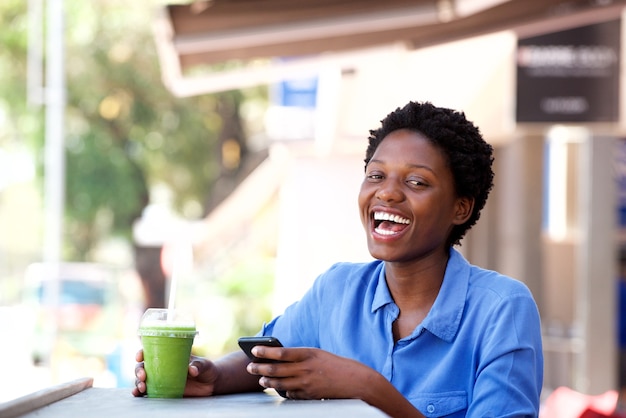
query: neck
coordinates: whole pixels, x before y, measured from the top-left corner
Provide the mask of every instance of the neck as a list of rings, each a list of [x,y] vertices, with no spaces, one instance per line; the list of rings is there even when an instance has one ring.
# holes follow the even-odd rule
[[[430,309],[440,290],[447,265],[449,257],[446,253],[445,255],[435,256],[416,262],[407,263],[389,262],[385,262],[386,272],[386,281],[394,300],[401,310],[407,313],[416,310]]]
[[[392,296],[400,312],[392,327],[395,342],[411,334],[417,325],[421,323],[428,314],[436,299],[442,284],[448,260],[447,256],[433,259],[426,263],[419,263],[408,265],[390,262],[386,262],[386,280]]]

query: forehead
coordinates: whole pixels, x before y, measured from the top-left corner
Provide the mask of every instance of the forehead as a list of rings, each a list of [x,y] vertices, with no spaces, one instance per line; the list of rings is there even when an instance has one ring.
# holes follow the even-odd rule
[[[407,129],[401,129],[392,132],[384,137],[372,156],[372,160],[381,161],[387,161],[391,159],[406,161],[409,165],[413,162],[422,164],[426,161],[430,162],[430,165],[446,164],[447,158],[443,150],[434,143],[434,141],[420,132]]]

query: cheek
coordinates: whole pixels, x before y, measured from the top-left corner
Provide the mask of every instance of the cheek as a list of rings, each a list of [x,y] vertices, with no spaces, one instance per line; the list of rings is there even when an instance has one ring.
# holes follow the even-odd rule
[[[360,217],[364,227],[367,223],[368,219],[368,211],[369,203],[370,199],[368,194],[364,191],[363,187],[361,187],[357,200],[359,211]]]

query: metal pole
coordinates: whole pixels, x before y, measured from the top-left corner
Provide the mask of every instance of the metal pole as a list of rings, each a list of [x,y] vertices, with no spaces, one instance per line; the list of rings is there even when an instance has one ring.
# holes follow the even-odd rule
[[[64,63],[65,58],[64,37],[64,9],[63,0],[47,0],[46,20],[47,24],[46,51],[46,85],[44,93],[45,109],[44,214],[43,260],[49,265],[44,271],[52,276],[49,285],[45,287],[44,301],[56,311],[60,301],[60,283],[59,279],[60,263],[62,259],[65,189],[65,160],[64,137],[64,122],[66,98],[65,72]],[[57,380],[57,369],[51,360],[58,348],[58,325],[55,319],[48,322],[47,337],[50,350],[44,363],[51,368],[53,382]]]
[[[43,0],[28,0],[28,12],[29,18],[27,68],[27,96],[29,104],[34,105],[39,105],[43,104],[43,31]]]
[[[582,144],[579,160],[580,218],[579,222],[581,239],[579,248],[577,309],[584,343],[582,352],[576,365],[578,370],[578,380],[576,389],[587,394],[597,395],[618,387],[617,371],[616,310],[616,283],[617,279],[616,246],[616,187],[614,168],[617,138],[608,136],[595,135],[587,138]]]
[[[45,122],[45,166],[44,189],[44,240],[43,257],[44,261],[55,262],[61,261],[62,257],[64,201],[65,197],[64,175],[65,167],[64,139],[65,91],[64,58],[64,23],[63,0],[47,0],[47,31],[46,78],[45,101],[46,105]]]

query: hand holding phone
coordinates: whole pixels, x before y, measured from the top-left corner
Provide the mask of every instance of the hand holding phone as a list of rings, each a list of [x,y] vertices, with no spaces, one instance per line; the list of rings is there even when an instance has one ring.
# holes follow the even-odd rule
[[[282,347],[282,345],[278,339],[274,337],[268,336],[263,336],[261,337],[242,337],[238,339],[238,343],[242,350],[244,351],[251,361],[256,362],[265,363],[276,362],[280,362],[277,360],[262,358],[258,358],[253,355],[251,351],[254,346],[261,345],[275,347]]]
[[[254,346],[261,345],[275,347],[281,347],[283,346],[277,338],[269,336],[265,336],[261,337],[241,337],[238,339],[238,343],[241,348],[246,354],[250,360],[254,362],[265,363],[276,363],[281,362],[278,360],[269,359],[263,358],[259,358],[253,355],[251,351]],[[277,393],[284,398],[287,398],[286,391],[278,391],[277,389]]]

